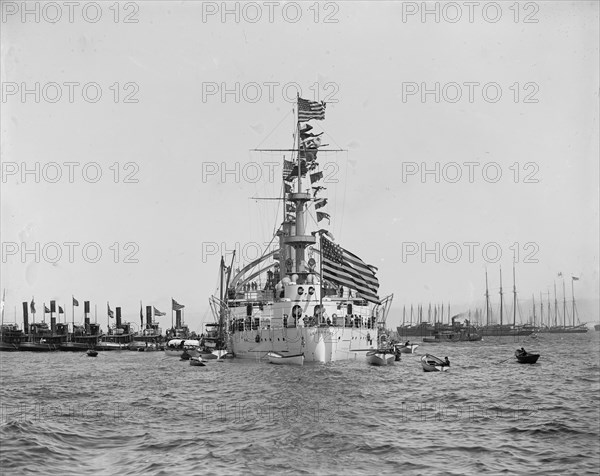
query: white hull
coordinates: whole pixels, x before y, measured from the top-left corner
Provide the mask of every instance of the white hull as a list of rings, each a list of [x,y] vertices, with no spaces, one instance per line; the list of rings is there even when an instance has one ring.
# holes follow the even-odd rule
[[[415,353],[417,348],[420,346],[417,344],[409,344],[408,346],[402,345],[396,345],[396,347],[399,351],[401,353]]]
[[[395,360],[395,355],[393,354],[380,352],[374,353],[369,352],[366,357],[367,363],[371,364],[369,365],[382,366],[393,365]]]
[[[441,372],[446,371],[450,368],[441,361],[441,360],[434,357],[426,353],[421,359],[422,367],[425,372],[434,372],[439,371]]]
[[[273,352],[268,352],[267,357],[270,363],[278,365],[303,365],[304,359],[303,354],[295,355],[285,355]]]
[[[276,352],[285,355],[304,354],[304,362],[329,362],[334,361],[364,359],[366,351],[375,349],[366,338],[376,333],[372,329],[326,326],[319,327],[274,328],[238,331],[230,335],[228,348],[235,358],[260,360],[265,358],[268,352]]]

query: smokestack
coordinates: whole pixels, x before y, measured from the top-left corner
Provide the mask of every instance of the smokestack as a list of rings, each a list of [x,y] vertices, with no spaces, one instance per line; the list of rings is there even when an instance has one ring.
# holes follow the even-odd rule
[[[88,301],[84,301],[84,321],[85,331],[88,335],[90,332],[90,319],[88,315],[90,311],[90,302]]]
[[[56,312],[56,302],[55,300],[51,300],[50,303],[50,312],[52,313]]]
[[[56,331],[56,319],[55,317],[51,317],[51,331],[52,335],[54,335]]]
[[[176,310],[176,328],[181,328],[182,320],[182,310]]]
[[[116,324],[117,328],[121,327],[121,307],[116,307]]]
[[[28,312],[29,308],[27,302],[23,302],[22,304],[23,308],[23,332],[26,334],[30,333],[29,332],[28,328],[29,324],[28,317]]]
[[[152,306],[146,306],[146,328],[149,329],[151,328],[152,324]]]

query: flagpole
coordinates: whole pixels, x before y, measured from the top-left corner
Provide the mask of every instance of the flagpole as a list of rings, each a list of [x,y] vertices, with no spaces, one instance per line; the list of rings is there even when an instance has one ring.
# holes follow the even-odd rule
[[[573,329],[575,326],[575,306],[574,287],[574,282],[575,280],[573,276],[571,281],[572,287],[572,321]]]
[[[172,299],[171,312],[171,317],[172,325],[171,329],[174,330],[173,317],[173,298],[170,299]]]
[[[74,331],[74,301],[74,297],[72,294],[72,327],[74,333]]]
[[[47,322],[45,320],[46,309],[45,302],[43,302],[43,323]],[[564,285],[563,287],[563,295],[564,293]]]
[[[323,235],[319,234],[320,256],[320,294],[319,292],[320,300],[319,308],[320,312],[320,319],[322,322],[324,317],[323,314],[323,288],[324,290],[323,283],[323,255],[322,248],[321,243],[322,245],[322,236]],[[344,319],[344,327],[345,325],[345,317]],[[318,323],[321,324],[321,322]]]

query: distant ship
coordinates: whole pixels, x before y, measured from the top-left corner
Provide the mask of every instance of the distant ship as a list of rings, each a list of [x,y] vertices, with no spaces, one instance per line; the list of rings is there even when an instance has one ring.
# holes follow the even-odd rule
[[[585,323],[576,323],[577,315],[577,311],[576,302],[574,294],[574,282],[580,279],[574,276],[571,277],[572,293],[572,304],[571,325],[567,325],[567,305],[564,278],[560,272],[559,277],[563,277],[563,314],[562,316],[563,322],[560,326],[559,322],[558,302],[556,296],[556,284],[554,287],[555,302],[554,325],[538,328],[539,332],[567,334],[572,334],[587,333],[589,329]],[[550,310],[548,312],[548,318],[551,322]]]
[[[304,362],[326,362],[353,359],[365,359],[366,352],[378,347],[378,338],[384,333],[385,321],[393,296],[380,299],[378,295],[379,284],[374,267],[368,265],[357,256],[340,246],[329,231],[322,228],[311,233],[306,229],[310,210],[317,223],[331,218],[323,209],[327,203],[327,198],[321,197],[323,172],[318,169],[317,152],[322,151],[321,134],[311,132],[310,120],[323,120],[325,115],[325,104],[298,98],[296,131],[290,160],[283,160],[283,182],[282,187],[283,219],[272,240],[276,247],[273,251],[267,252],[235,273],[228,265],[221,258],[219,296],[212,296],[210,301],[218,326],[218,335],[212,338],[217,345],[226,345],[229,352],[237,358],[261,360],[266,358],[269,352],[275,352],[283,356],[304,354]]]
[[[499,315],[500,323],[493,324],[489,322],[492,320],[491,311],[487,270],[485,274],[486,292],[485,291],[486,303],[486,324],[478,329],[482,336],[496,336],[500,337],[507,336],[527,336],[532,334],[535,329],[530,326],[516,325],[516,319],[517,301],[516,297],[517,293],[514,263],[513,264],[513,324],[504,323],[504,294],[502,284],[502,271],[500,268],[500,287],[499,291],[500,297],[500,310]]]

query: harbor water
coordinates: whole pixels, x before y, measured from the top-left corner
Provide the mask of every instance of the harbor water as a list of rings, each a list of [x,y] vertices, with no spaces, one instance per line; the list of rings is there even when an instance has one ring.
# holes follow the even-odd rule
[[[4,352],[1,356],[1,475],[158,474],[259,474],[525,474],[529,475],[598,474],[600,470],[600,333],[592,331],[582,335],[540,334],[537,339],[487,338],[483,341],[420,345],[416,354],[403,354],[401,361],[390,367],[370,367],[363,361],[348,361],[292,367],[271,365],[263,361],[229,360],[196,367],[160,352],[100,352],[96,359],[75,353]],[[450,358],[451,366],[448,372],[424,373],[419,358],[425,353]],[[518,365],[513,352],[520,347],[542,354],[536,365]]]

